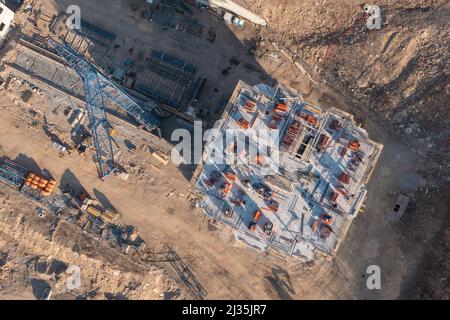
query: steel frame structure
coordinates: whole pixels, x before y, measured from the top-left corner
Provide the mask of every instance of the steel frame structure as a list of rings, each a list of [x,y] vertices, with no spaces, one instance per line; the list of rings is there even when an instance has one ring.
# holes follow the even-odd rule
[[[92,132],[100,179],[104,178],[116,170],[114,162],[114,154],[112,146],[112,141],[110,133],[111,127],[107,119],[105,102],[108,100],[122,108],[149,131],[159,128],[160,121],[153,109],[155,106],[148,106],[150,110],[146,111],[132,99],[121,89],[106,78],[94,65],[89,62],[78,52],[66,43],[60,44],[50,39],[47,41],[56,51],[60,57],[64,59],[70,67],[76,71],[83,81],[85,94],[86,106],[89,122],[89,126]]]

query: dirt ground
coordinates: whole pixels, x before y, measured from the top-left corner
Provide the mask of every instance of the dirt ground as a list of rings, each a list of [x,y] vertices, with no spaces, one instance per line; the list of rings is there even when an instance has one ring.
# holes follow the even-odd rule
[[[256,252],[235,242],[232,234],[220,225],[214,225],[205,219],[201,210],[192,208],[186,197],[190,189],[187,172],[170,164],[161,171],[149,170],[152,180],[141,179],[138,172],[132,174],[128,182],[113,178],[102,182],[97,178],[95,167],[89,159],[81,159],[76,153],[60,157],[43,131],[32,127],[26,113],[17,112],[19,107],[13,103],[13,92],[0,99],[0,155],[16,158],[24,155],[40,168],[48,170],[59,182],[68,169],[88,192],[100,191],[116,209],[120,211],[125,222],[138,227],[149,248],[157,252],[169,244],[181,256],[206,291],[206,299],[386,299],[425,297],[445,298],[448,291],[448,275],[445,271],[439,275],[441,280],[428,283],[427,260],[434,255],[442,258],[443,253],[431,250],[439,237],[448,235],[443,224],[449,205],[444,196],[449,191],[444,179],[449,176],[439,157],[427,157],[420,144],[410,144],[421,137],[404,139],[404,134],[396,130],[397,124],[385,121],[387,113],[381,109],[372,108],[365,100],[344,90],[336,90],[335,81],[322,82],[331,76],[325,71],[323,78],[313,70],[313,79],[303,73],[265,38],[265,31],[255,30],[250,26],[243,30],[230,30],[218,20],[210,19],[206,12],[198,13],[203,22],[214,24],[218,41],[213,45],[205,41],[174,30],[165,30],[166,37],[160,37],[160,30],[150,23],[143,21],[129,9],[129,2],[116,0],[109,6],[101,6],[91,1],[79,1],[81,7],[99,24],[112,29],[122,38],[129,39],[142,35],[135,42],[148,49],[167,50],[192,60],[211,81],[198,104],[212,115],[220,114],[220,101],[227,99],[237,80],[242,79],[252,84],[272,79],[295,88],[302,92],[308,101],[328,106],[337,106],[353,113],[368,131],[372,139],[385,145],[382,155],[369,184],[365,211],[360,214],[353,223],[345,240],[334,259],[318,261],[315,265],[305,265],[296,260]],[[248,1],[243,2],[267,18],[273,37],[280,36],[288,30],[316,30],[313,20],[275,25],[273,19],[281,20],[279,10],[288,12],[297,1],[288,1],[275,5],[270,1]],[[400,221],[390,213],[398,191],[412,196],[412,203],[405,217]],[[369,290],[366,286],[366,267],[374,264],[380,266],[382,274],[382,290]],[[20,284],[1,281],[2,290],[8,297],[32,298],[32,289],[24,276],[19,288],[27,288],[22,297],[15,288]],[[249,72],[242,64],[234,67],[227,78],[221,73],[233,55],[256,66],[261,72]],[[22,243],[3,230],[0,252],[11,250],[9,243]],[[106,283],[97,285],[103,292],[124,293],[122,282],[109,289]],[[14,194],[9,196],[12,201],[3,204],[2,218],[11,206],[17,211]],[[41,257],[48,257],[48,253],[30,248],[23,251]],[[259,35],[256,58],[247,54]],[[129,298],[159,298],[162,291],[154,295],[137,294]],[[271,47],[270,51],[257,55],[262,41]],[[429,288],[425,296],[417,287],[417,283],[425,284]],[[67,4],[63,1],[55,0],[53,6],[62,8]],[[333,6],[334,11],[344,19],[349,17]],[[148,281],[153,284],[158,282],[156,276],[150,274]],[[306,54],[302,57],[310,63],[314,58],[312,54]],[[303,11],[303,16],[312,16],[307,5]],[[174,190],[175,194],[169,199],[163,197]],[[168,264],[160,263],[158,267],[169,268]],[[21,268],[17,262],[12,268]],[[126,274],[128,280],[135,276]],[[324,26],[323,33],[330,31]],[[440,86],[442,78],[436,81]],[[344,67],[353,64],[343,63]]]
[[[340,1],[338,5],[328,1],[306,1],[300,6],[297,1],[286,0],[278,2],[259,0],[239,0],[238,2],[258,13],[268,21],[269,28],[257,29],[255,38],[256,54],[261,57],[273,54],[274,50],[270,43],[275,42],[306,67],[317,80],[326,80],[330,86],[350,97],[369,110],[375,112],[390,129],[419,150],[423,154],[442,164],[447,163],[449,149],[448,140],[448,121],[450,112],[447,107],[450,96],[449,78],[450,74],[448,48],[450,44],[448,20],[450,16],[450,8],[447,1],[430,0],[414,1],[370,1],[381,8],[382,24],[380,30],[367,30],[362,1],[349,0]]]
[[[176,296],[181,297],[179,290],[161,269],[154,267],[148,270],[142,269],[128,261],[121,261],[121,256],[113,252],[108,252],[108,248],[78,232],[70,225],[64,222],[59,223],[54,231],[49,231],[52,221],[48,218],[43,221],[35,212],[35,208],[30,207],[29,199],[22,199],[16,192],[2,191],[2,209],[0,229],[0,247],[1,265],[0,280],[1,286],[0,299],[40,299],[43,295],[46,288],[51,287],[53,292],[52,299],[165,299]],[[74,275],[74,267],[79,268],[80,272],[80,287],[70,288],[71,279]],[[107,261],[108,256],[112,259]]]

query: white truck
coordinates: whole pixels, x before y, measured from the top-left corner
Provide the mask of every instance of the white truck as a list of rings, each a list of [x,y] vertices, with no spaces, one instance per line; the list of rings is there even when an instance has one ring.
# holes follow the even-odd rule
[[[228,12],[225,12],[223,16],[224,21],[229,24],[232,24],[240,28],[243,28],[245,25],[245,21],[232,14]]]

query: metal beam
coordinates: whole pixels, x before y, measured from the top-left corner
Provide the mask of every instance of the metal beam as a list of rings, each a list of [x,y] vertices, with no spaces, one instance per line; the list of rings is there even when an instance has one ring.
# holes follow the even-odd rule
[[[86,108],[89,120],[89,126],[92,132],[98,165],[98,169],[100,178],[104,178],[116,169],[114,162],[114,157],[110,132],[111,127],[107,119],[105,103],[108,101],[115,104],[126,111],[140,124],[150,131],[158,128],[160,123],[159,117],[154,112],[155,105],[150,105],[150,111],[145,110],[132,99],[121,89],[106,78],[94,65],[89,62],[78,52],[66,43],[62,45],[50,39],[47,41],[67,63],[70,67],[76,71],[83,81],[86,101]]]

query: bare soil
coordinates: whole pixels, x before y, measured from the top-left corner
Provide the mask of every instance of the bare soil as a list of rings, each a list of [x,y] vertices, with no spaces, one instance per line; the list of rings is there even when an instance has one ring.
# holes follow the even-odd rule
[[[315,265],[305,265],[299,261],[271,254],[261,254],[239,244],[228,230],[205,219],[201,210],[192,208],[189,199],[189,170],[170,164],[159,171],[145,164],[149,156],[138,150],[124,155],[123,162],[135,159],[145,172],[135,170],[128,181],[112,179],[103,182],[97,179],[96,170],[91,158],[80,158],[76,153],[60,157],[55,151],[48,136],[24,110],[30,107],[18,101],[18,93],[11,89],[0,99],[0,150],[3,155],[14,158],[24,156],[40,168],[45,168],[60,182],[68,169],[88,192],[100,191],[121,214],[124,221],[138,227],[149,248],[157,253],[169,245],[176,250],[211,299],[392,299],[408,297],[448,298],[448,270],[445,266],[448,248],[434,245],[449,237],[443,221],[448,213],[448,156],[448,34],[448,5],[438,1],[378,1],[388,22],[381,29],[369,32],[355,22],[361,13],[358,1],[326,2],[238,0],[268,20],[269,28],[260,30],[249,25],[243,30],[230,29],[221,21],[193,8],[201,21],[217,30],[216,44],[171,29],[165,30],[165,37],[161,37],[161,30],[141,17],[138,9],[130,10],[130,2],[115,0],[108,7],[92,1],[78,1],[90,20],[115,32],[119,39],[132,39],[132,43],[147,49],[168,50],[196,63],[210,80],[198,106],[210,112],[207,120],[211,122],[220,115],[221,107],[239,78],[254,84],[263,81],[275,81],[297,88],[309,102],[342,108],[354,114],[375,141],[384,144],[382,156],[370,182],[365,211],[357,217],[334,259],[318,261]],[[96,282],[85,289],[128,295],[124,285],[136,277],[157,291],[138,289],[129,298],[160,298],[163,293],[176,291],[175,285],[189,296],[189,292],[170,270],[170,263],[160,262],[157,268],[164,268],[171,279],[167,279],[158,271],[137,275],[132,271],[123,271],[113,279],[100,278],[100,268],[122,269],[121,262],[105,261],[101,256],[87,262]],[[11,236],[12,231],[2,231],[5,235],[0,245],[0,252],[8,252],[18,245],[29,246],[15,253],[20,258],[23,251],[44,259],[53,254],[43,247],[38,249]],[[4,292],[11,297],[21,296],[19,288],[26,288],[23,298],[32,298],[30,276],[0,280]],[[17,213],[26,205],[11,194],[11,200],[3,204],[0,215],[7,226],[16,218],[36,214],[32,212]],[[412,200],[406,215],[401,221],[390,213],[398,191],[409,194]],[[382,290],[368,290],[366,284],[366,268],[374,263],[382,269]],[[242,64],[231,68],[228,77],[221,73],[233,57],[256,66],[258,71],[250,71]],[[68,1],[35,1],[45,10],[64,10]],[[288,57],[300,62],[308,72],[301,72]],[[36,102],[33,107],[46,113],[45,102]],[[72,251],[67,256],[54,256],[70,264]],[[11,268],[24,268],[23,263],[11,261]],[[410,126],[413,132],[407,136],[404,130]],[[178,123],[172,118],[168,118],[175,127]],[[175,189],[173,197],[164,197]],[[22,29],[30,28],[24,20]]]

